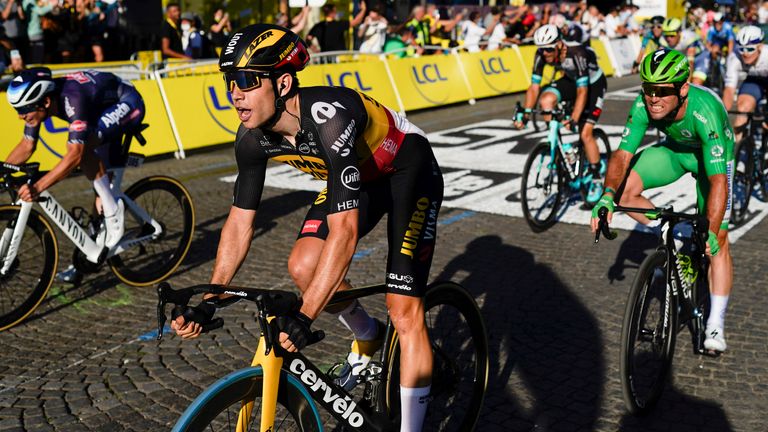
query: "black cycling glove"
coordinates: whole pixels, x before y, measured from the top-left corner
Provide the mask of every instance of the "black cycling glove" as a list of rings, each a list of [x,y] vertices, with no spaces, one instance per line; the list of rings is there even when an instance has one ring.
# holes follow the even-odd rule
[[[184,317],[185,323],[195,322],[201,325],[209,324],[212,320],[216,310],[216,303],[212,300],[204,300],[196,306],[190,307],[182,307],[178,306],[173,309],[172,318],[174,321],[180,315]]]
[[[298,350],[302,349],[312,340],[314,340],[313,332],[310,328],[312,321],[308,316],[298,311],[276,318],[279,331],[286,333],[289,339]]]

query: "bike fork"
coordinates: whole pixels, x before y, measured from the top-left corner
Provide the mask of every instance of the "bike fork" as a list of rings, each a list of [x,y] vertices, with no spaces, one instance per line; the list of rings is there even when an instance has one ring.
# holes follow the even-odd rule
[[[32,202],[20,201],[21,207],[16,221],[11,223],[11,226],[5,229],[0,240],[0,252],[2,252],[3,261],[0,270],[0,274],[5,275],[9,270],[16,257],[21,241],[33,204]]]

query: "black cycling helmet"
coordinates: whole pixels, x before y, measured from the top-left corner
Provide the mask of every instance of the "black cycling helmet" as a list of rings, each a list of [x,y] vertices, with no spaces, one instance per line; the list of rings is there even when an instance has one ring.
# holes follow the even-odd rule
[[[286,28],[271,24],[253,24],[234,32],[220,54],[219,65],[220,71],[227,72],[245,69],[267,72],[288,73],[294,74],[304,69],[309,60],[309,55],[306,45],[299,36]]]
[[[665,20],[666,19],[662,16],[658,15],[657,16],[653,16],[649,21],[652,26],[661,26],[664,24]]]

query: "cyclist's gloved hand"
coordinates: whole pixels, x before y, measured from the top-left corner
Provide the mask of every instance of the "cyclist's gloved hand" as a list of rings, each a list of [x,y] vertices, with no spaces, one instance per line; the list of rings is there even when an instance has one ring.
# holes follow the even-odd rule
[[[171,327],[178,335],[185,339],[198,337],[202,330],[202,326],[210,323],[213,319],[216,310],[216,306],[213,300],[203,300],[199,305],[190,307],[177,307],[173,309]]]
[[[283,316],[277,318],[277,325],[281,333],[280,338],[281,347],[291,352],[297,351],[303,349],[313,338],[313,333],[310,327],[312,323],[312,319],[299,311]],[[282,333],[286,333],[287,337],[283,337]]]
[[[592,213],[591,226],[593,232],[597,231],[599,224],[599,212],[601,208],[606,208],[608,212],[607,221],[610,222],[614,211],[615,205],[613,199],[614,198],[613,191],[609,189],[607,189],[600,198],[592,209]]]
[[[708,235],[707,244],[709,248],[709,254],[714,257],[719,253],[720,247],[718,242],[717,235],[713,231],[709,230]]]

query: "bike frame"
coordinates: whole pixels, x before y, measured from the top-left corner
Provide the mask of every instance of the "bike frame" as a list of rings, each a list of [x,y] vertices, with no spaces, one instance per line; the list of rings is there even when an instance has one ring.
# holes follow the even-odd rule
[[[398,427],[392,423],[383,410],[367,410],[357,404],[347,392],[336,384],[300,352],[287,352],[277,345],[269,351],[263,330],[251,366],[256,368],[261,367],[263,376],[262,405],[260,431],[273,431],[281,370],[293,377],[303,386],[314,402],[321,406],[341,424],[354,430],[375,432],[398,431]],[[386,285],[380,284],[357,288],[337,293],[330,304],[338,304],[354,299],[386,292]],[[248,422],[253,410],[253,401],[241,406],[237,426],[237,432],[248,430]],[[381,353],[383,370],[387,370],[389,353],[392,348],[394,333],[388,324],[384,348]],[[386,385],[386,376],[382,373],[382,381],[380,385]],[[317,407],[313,404],[312,409],[318,414]],[[376,406],[380,401],[373,400]],[[267,317],[270,323],[273,317]],[[382,398],[382,394],[376,396]]]
[[[136,238],[124,238],[116,245],[105,253],[103,245],[94,241],[73,217],[58,202],[47,190],[40,193],[37,202],[51,221],[63,231],[70,240],[86,257],[90,262],[98,263],[107,258],[115,256],[141,243],[155,239],[164,231],[160,224],[118,188],[115,198],[124,200],[127,209],[137,220],[144,224],[150,224],[155,232]],[[19,200],[15,204],[20,206],[19,215],[13,227],[7,227],[0,238],[0,254],[3,258],[0,273],[5,274],[10,268],[16,257],[33,203]]]

